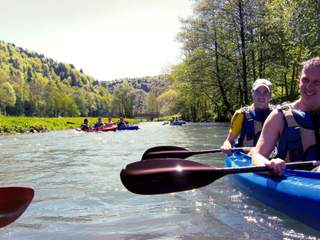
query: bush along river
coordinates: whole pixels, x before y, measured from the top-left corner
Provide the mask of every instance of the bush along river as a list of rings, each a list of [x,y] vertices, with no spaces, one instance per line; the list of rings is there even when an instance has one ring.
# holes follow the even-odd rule
[[[231,185],[226,175],[209,185],[189,191],[160,195],[139,195],[131,193],[123,187],[119,176],[121,169],[130,163],[140,160],[144,152],[151,147],[168,145],[187,147],[193,150],[201,150],[218,148],[227,135],[229,125],[216,123],[196,124],[188,123],[182,126],[171,126],[158,123],[142,123],[139,130],[130,131],[100,132],[89,133],[72,130],[54,131],[43,133],[9,135],[0,137],[1,156],[0,167],[0,185],[25,186],[32,187],[35,191],[34,199],[23,215],[9,225],[0,229],[0,239],[21,239],[25,240],[50,239],[82,239],[120,239],[124,240],[133,239],[141,240],[148,239],[196,239],[200,240],[215,239],[315,239],[320,238],[320,233],[260,203]],[[194,156],[187,159],[220,167],[224,165],[224,156],[220,153]]]

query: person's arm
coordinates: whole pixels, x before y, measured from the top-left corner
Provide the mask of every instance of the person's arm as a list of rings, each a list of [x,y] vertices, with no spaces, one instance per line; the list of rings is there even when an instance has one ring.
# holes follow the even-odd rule
[[[271,112],[271,113],[268,117],[265,122],[260,136],[256,146],[252,151],[252,157],[253,165],[264,165],[268,167],[273,168],[273,174],[280,175],[284,174],[285,168],[285,162],[283,159],[277,158],[269,160],[268,158],[276,145],[282,131],[283,131],[284,125],[283,115],[276,109]]]
[[[229,133],[226,139],[220,148],[221,149],[223,153],[227,154],[231,153],[232,144],[236,138],[238,136],[231,132],[230,130]]]

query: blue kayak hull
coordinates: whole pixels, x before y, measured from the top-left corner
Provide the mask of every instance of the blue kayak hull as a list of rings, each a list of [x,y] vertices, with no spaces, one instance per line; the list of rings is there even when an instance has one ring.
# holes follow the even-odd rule
[[[236,174],[228,176],[233,184],[263,203],[309,226],[320,231],[320,223],[319,219],[320,215],[320,172],[313,172],[301,170],[287,170],[283,177],[273,177],[266,175],[254,173]],[[224,160],[227,167],[243,167],[251,165],[251,158],[244,154],[240,153],[236,153],[229,156]]]
[[[134,125],[130,125],[125,127],[121,127],[119,128],[118,126],[117,130],[138,130],[139,128],[139,126]]]
[[[173,126],[183,126],[181,125],[186,124],[186,122],[182,120],[178,120],[178,121],[171,122],[170,125]]]

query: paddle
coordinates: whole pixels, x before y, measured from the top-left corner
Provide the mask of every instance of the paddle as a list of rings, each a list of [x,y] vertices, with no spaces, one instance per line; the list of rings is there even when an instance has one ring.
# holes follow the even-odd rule
[[[159,147],[155,147],[151,148],[144,152],[144,153],[141,160],[146,160],[158,158],[177,158],[184,159],[197,154],[204,154],[222,152],[222,150],[220,149],[205,150],[197,151],[193,151],[187,148],[172,146],[157,146]],[[249,152],[251,148],[249,147],[243,147],[241,148],[232,148],[231,151],[242,151]]]
[[[134,193],[151,195],[152,194],[160,194],[183,191],[189,190],[207,185],[228,174],[256,172],[271,171],[270,168],[263,166],[253,166],[237,168],[219,168],[196,162],[180,159],[170,159],[158,159],[162,161],[141,161],[132,163],[126,166],[126,168],[121,171],[120,176],[123,185],[130,191]],[[314,161],[307,161],[305,162],[297,162],[287,163],[286,167],[290,169],[294,168],[319,165],[320,162]]]
[[[18,218],[19,218],[29,205],[31,202],[33,198],[34,194],[34,190],[30,188],[22,187],[0,187],[0,228],[5,226],[13,222]]]

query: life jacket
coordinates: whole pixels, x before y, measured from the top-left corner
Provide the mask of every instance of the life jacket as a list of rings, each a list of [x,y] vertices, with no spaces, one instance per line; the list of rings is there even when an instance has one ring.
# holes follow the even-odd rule
[[[89,130],[89,126],[88,125],[83,123],[80,128],[82,128],[80,129],[84,131]]]
[[[319,133],[320,119],[320,111],[314,112],[304,112],[296,109],[292,109],[291,105],[284,105],[279,108],[279,111],[281,111],[284,117],[284,128],[279,140],[278,145],[278,157],[287,161],[293,161],[314,160],[320,158],[320,137]]]
[[[101,122],[97,122],[94,124],[94,128],[99,128],[103,127],[104,124]]]
[[[127,126],[125,122],[124,121],[120,121],[117,125],[118,128],[126,128]]]
[[[273,108],[271,105],[268,109],[260,110],[255,110],[248,107],[244,107],[241,109],[244,116],[242,125],[238,142],[237,146],[240,147],[244,146],[247,147],[254,147],[256,144],[258,140],[262,130],[263,124],[266,119],[271,112]]]

